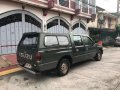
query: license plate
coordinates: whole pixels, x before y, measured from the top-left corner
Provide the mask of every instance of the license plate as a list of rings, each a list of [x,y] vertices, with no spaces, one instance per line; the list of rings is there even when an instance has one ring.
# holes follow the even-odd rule
[[[31,64],[27,63],[26,63],[24,67],[31,69],[32,68]]]

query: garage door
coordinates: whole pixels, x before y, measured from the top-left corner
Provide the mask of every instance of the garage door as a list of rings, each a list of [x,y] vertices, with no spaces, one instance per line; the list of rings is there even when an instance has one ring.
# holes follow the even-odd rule
[[[19,41],[20,41],[21,38],[23,33],[28,32],[40,32],[41,30],[41,23],[42,21],[34,15],[26,11],[13,11],[5,13],[1,15],[0,16],[0,55],[5,54],[17,53],[16,52],[17,46]]]

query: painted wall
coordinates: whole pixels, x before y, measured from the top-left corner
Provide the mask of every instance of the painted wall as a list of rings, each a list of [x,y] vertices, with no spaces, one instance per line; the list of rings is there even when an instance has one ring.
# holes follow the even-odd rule
[[[109,25],[108,17],[107,15],[105,18],[105,21],[103,25],[102,24],[102,28],[106,28],[115,29],[116,23],[117,23],[117,19],[116,18],[109,17],[110,18],[111,18],[111,26],[109,27],[108,23]],[[88,27],[100,28],[100,25],[98,23],[98,15],[97,13],[95,21],[93,22],[90,21],[88,24]]]
[[[51,17],[52,18],[56,16],[59,16],[59,13],[54,11],[49,11],[47,16],[43,16],[43,13],[41,8],[39,8],[32,6],[27,5],[26,7],[25,5],[25,10],[26,10],[34,14],[38,17],[43,21],[43,25],[46,25],[47,19],[48,21]],[[8,1],[2,1],[4,0],[0,1],[0,7],[2,7],[2,9],[0,9],[0,14],[4,13],[8,11],[19,9],[23,10],[22,9],[22,4],[14,2]],[[60,16],[67,20],[71,25],[75,22],[79,20],[83,22],[84,22],[84,23],[86,26],[87,28],[87,22],[86,18],[75,17],[72,21],[71,18],[72,17],[68,14],[61,13]]]
[[[98,15],[97,13],[95,21],[92,22],[91,20],[88,24],[88,27],[91,27],[98,28],[98,19],[97,15]]]

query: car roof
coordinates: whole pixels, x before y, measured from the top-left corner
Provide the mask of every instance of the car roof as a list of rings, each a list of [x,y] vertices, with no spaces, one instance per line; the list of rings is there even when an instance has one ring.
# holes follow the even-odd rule
[[[23,34],[25,35],[34,34],[32,35],[36,34],[40,34],[53,35],[73,35],[71,36],[77,35],[84,36],[88,36],[89,38],[89,35],[83,34],[75,34],[69,33],[71,34],[67,33],[51,33],[39,32],[27,32]]]

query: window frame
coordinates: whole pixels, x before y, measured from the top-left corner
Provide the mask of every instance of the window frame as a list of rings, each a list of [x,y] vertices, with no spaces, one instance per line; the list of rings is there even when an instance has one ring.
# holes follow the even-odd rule
[[[81,35],[73,35],[73,44],[74,42],[75,47],[79,47],[84,45],[83,40]],[[82,45],[77,46],[76,44],[75,46],[74,38],[74,36],[78,36],[82,39],[81,40]]]

